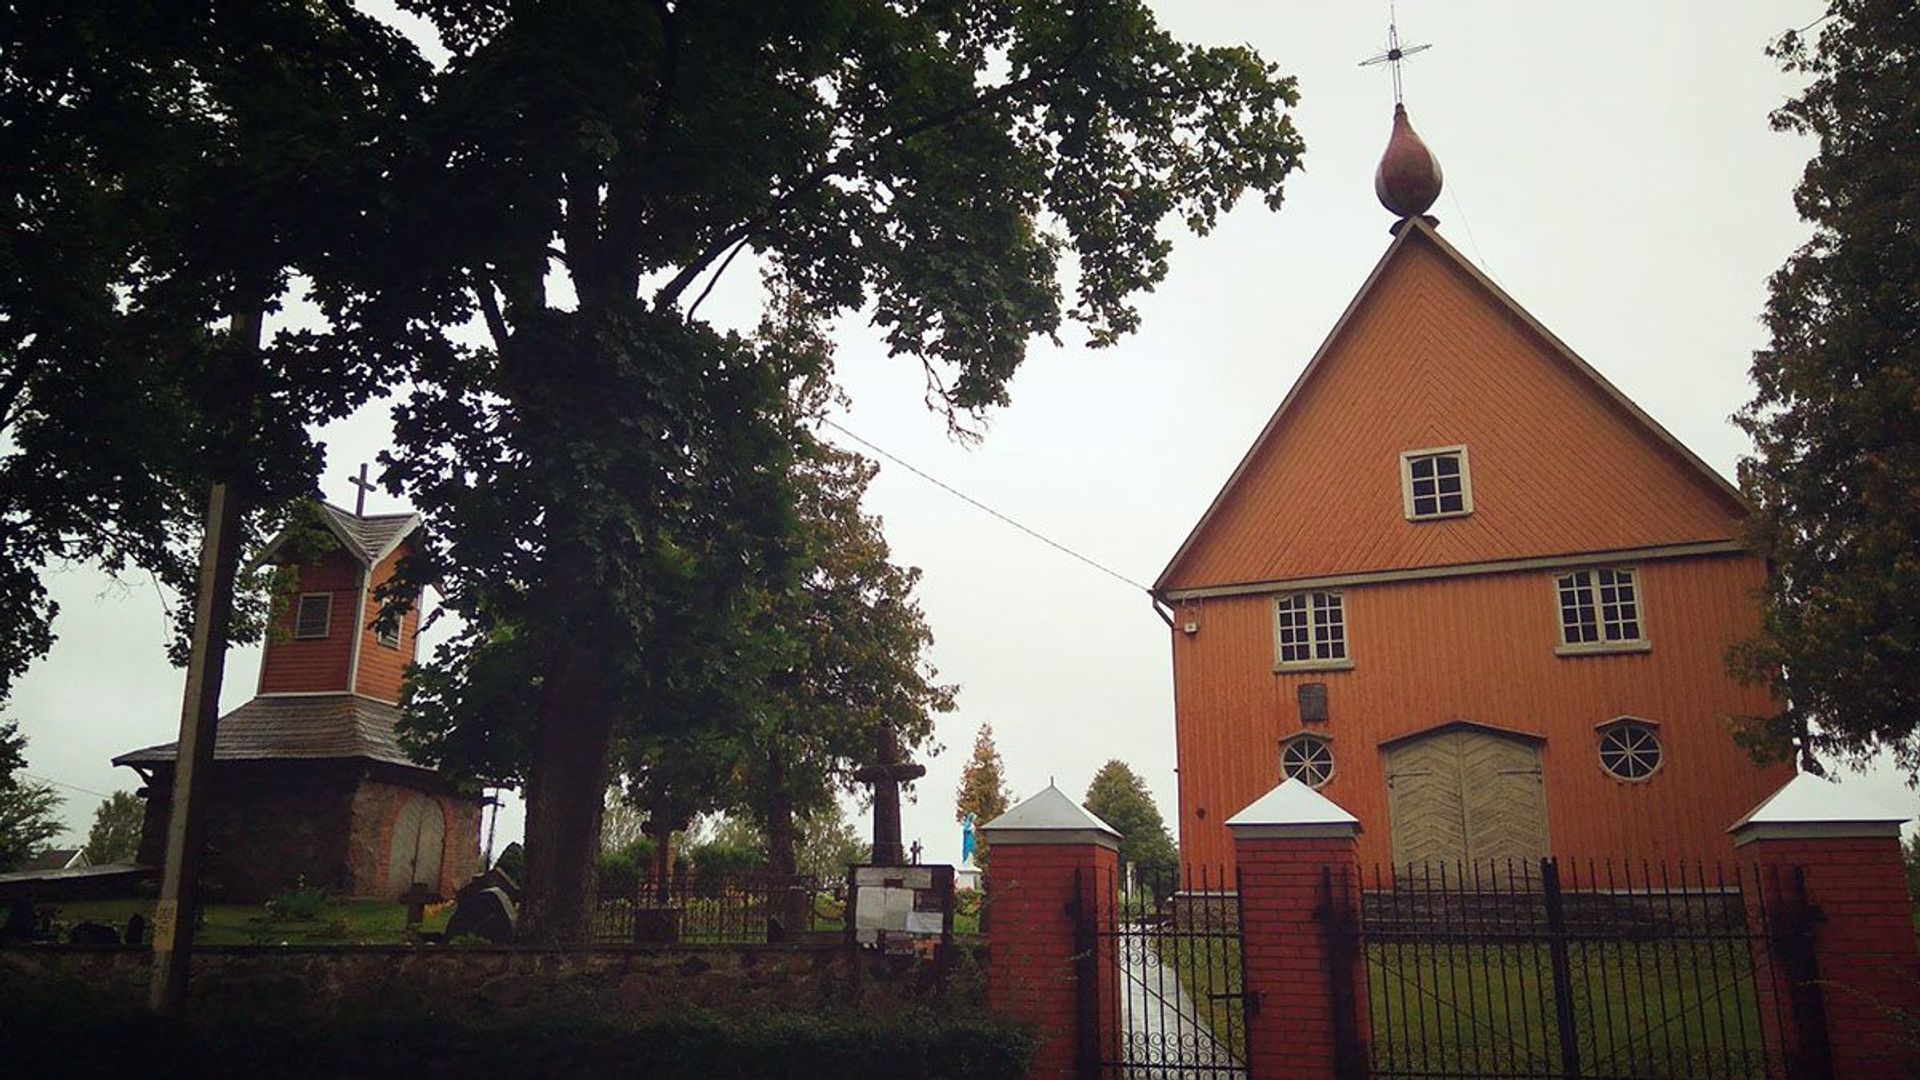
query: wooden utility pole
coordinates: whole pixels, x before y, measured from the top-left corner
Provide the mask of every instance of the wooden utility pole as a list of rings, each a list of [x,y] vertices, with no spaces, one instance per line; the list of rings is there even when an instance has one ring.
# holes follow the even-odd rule
[[[176,1013],[185,1002],[197,904],[199,864],[203,846],[205,785],[213,764],[218,712],[241,539],[241,503],[226,483],[215,482],[210,489],[198,570],[195,614],[170,803],[161,892],[155,912],[149,1006],[158,1013]],[[238,346],[258,352],[262,315],[255,313],[233,318],[230,331]]]

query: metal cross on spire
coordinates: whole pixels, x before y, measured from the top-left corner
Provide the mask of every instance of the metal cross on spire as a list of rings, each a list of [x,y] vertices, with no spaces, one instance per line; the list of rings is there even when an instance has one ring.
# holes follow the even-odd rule
[[[356,488],[355,505],[354,512],[356,516],[364,516],[364,505],[367,492],[374,490],[377,485],[368,480],[369,466],[363,462],[359,467],[358,476],[347,481]]]
[[[1395,106],[1403,104],[1402,81],[1402,63],[1406,58],[1431,48],[1430,43],[1403,47],[1400,42],[1397,31],[1397,16],[1390,0],[1390,19],[1386,50],[1361,62],[1359,66],[1376,66],[1384,63],[1390,66]]]

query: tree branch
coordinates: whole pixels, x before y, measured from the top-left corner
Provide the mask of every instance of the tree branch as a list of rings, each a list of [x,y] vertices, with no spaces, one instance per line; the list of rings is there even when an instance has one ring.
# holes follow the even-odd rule
[[[472,287],[497,352],[504,354],[509,336],[509,331],[494,293],[494,287],[491,280],[476,272]]]
[[[1065,74],[1084,55],[1091,42],[1083,20],[1081,37],[1074,49],[1055,66],[1000,85],[959,104],[901,126],[877,138],[864,149],[851,150],[816,167],[768,207],[723,233],[659,290],[654,297],[654,308],[662,310],[673,304],[710,264],[832,177],[850,175],[855,168],[888,148],[896,147],[917,136],[1001,106],[1017,96]]]

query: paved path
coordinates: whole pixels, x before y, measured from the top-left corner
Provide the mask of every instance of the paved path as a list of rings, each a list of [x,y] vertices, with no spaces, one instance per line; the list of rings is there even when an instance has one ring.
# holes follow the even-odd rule
[[[1120,956],[1120,995],[1125,1058],[1134,1061],[1156,1061],[1156,1065],[1137,1065],[1127,1069],[1126,1080],[1238,1080],[1245,1075],[1229,1050],[1215,1036],[1183,988],[1174,969],[1161,963],[1150,937],[1134,924],[1120,926],[1115,940]]]

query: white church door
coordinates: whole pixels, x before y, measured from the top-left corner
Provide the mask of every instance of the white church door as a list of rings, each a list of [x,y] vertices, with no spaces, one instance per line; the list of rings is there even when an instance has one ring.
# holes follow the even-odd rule
[[[438,888],[445,835],[444,817],[438,801],[416,794],[401,809],[394,823],[387,880],[389,894],[399,895],[415,884]]]
[[[1540,859],[1549,853],[1546,805],[1540,747],[1537,740],[1464,725],[1398,741],[1386,749],[1392,858],[1403,871],[1410,864],[1447,865],[1450,879],[1456,869],[1505,872],[1507,866]]]

